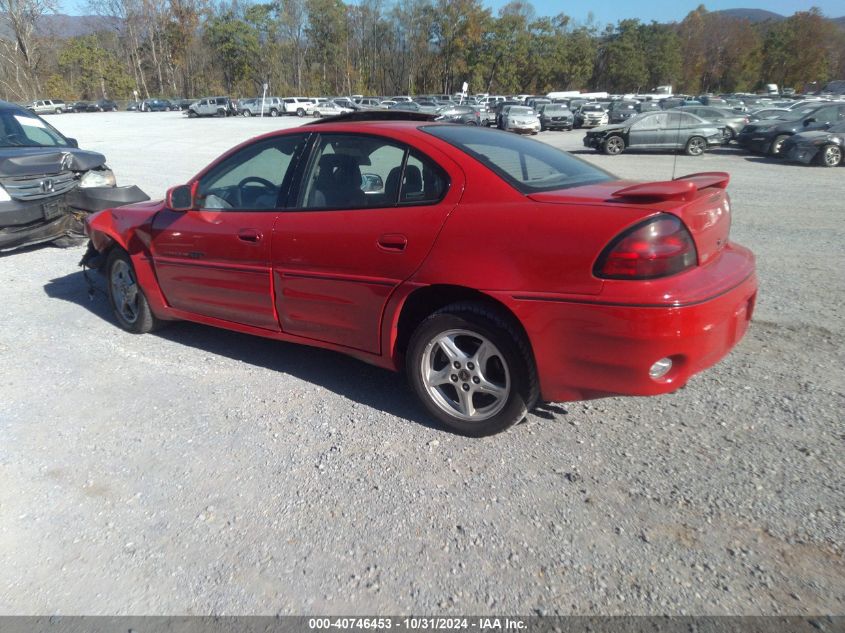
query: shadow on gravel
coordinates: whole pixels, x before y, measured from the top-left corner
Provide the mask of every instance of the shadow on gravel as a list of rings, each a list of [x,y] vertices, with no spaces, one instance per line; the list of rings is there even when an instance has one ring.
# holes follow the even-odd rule
[[[305,346],[277,341],[187,322],[175,322],[152,335],[180,344],[274,371],[282,372],[322,387],[359,403],[414,422],[425,427],[449,432],[430,419],[418,403],[402,374],[378,368],[339,353]],[[112,315],[102,278],[96,273],[88,273],[96,288],[93,299],[89,299],[88,286],[81,271],[50,280],[43,288],[49,297],[77,304],[116,327]]]

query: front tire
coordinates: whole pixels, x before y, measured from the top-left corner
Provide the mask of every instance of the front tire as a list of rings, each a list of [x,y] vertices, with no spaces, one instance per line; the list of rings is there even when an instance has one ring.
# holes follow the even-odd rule
[[[701,156],[706,150],[707,144],[705,138],[698,136],[692,136],[687,142],[684,149],[685,154],[691,156]]]
[[[831,144],[823,146],[819,153],[819,161],[822,166],[827,167],[834,167],[839,166],[842,162],[842,149],[838,145]]]
[[[411,386],[429,414],[457,433],[473,437],[481,437],[501,432],[524,419],[538,399],[539,386],[529,346],[523,334],[497,312],[477,303],[460,303],[448,306],[432,314],[419,325],[410,340],[406,360],[406,368]]]
[[[603,146],[603,152],[608,155],[617,155],[623,152],[625,148],[625,143],[621,136],[610,136],[605,142]]]
[[[251,111],[247,109],[246,109],[242,112],[242,116],[245,117],[251,117]]]
[[[109,298],[112,309],[119,326],[128,332],[140,334],[151,332],[160,326],[161,322],[152,312],[137,279],[132,263],[127,253],[116,247],[109,255],[106,265],[106,270]]]
[[[273,117],[277,117],[279,114],[278,110],[275,108],[271,108],[270,111],[270,116]]]

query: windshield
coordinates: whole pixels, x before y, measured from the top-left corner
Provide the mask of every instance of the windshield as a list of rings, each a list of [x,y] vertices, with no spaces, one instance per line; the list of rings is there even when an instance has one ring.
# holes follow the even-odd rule
[[[35,115],[18,110],[2,109],[0,113],[0,147],[70,147],[69,143],[60,133],[47,123]]]
[[[452,145],[483,164],[520,192],[527,194],[580,186],[615,179],[610,174],[580,159],[547,144],[504,132],[468,126],[434,125],[419,128]]]
[[[510,115],[527,116],[533,115],[534,111],[530,108],[526,107],[511,107],[508,112]]]
[[[800,119],[806,116],[812,108],[798,108],[798,109],[778,114],[777,118],[782,120],[791,121]]]
[[[582,111],[603,111],[603,109],[600,105],[596,104],[594,105],[585,105],[581,107]]]

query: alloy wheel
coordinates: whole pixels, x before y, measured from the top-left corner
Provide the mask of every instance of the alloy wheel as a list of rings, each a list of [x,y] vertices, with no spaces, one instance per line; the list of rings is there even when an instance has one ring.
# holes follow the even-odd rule
[[[421,358],[421,377],[426,393],[434,404],[449,415],[468,422],[482,422],[495,416],[506,406],[511,389],[511,379],[506,360],[501,351],[487,338],[471,330],[453,329],[439,333],[427,343]]]
[[[118,259],[113,264],[110,275],[111,289],[115,309],[119,311],[122,318],[126,320],[128,324],[133,324],[137,321],[139,313],[138,298],[138,286],[129,264],[125,261]]]
[[[841,163],[842,157],[842,152],[841,148],[835,145],[828,145],[823,150],[822,159],[825,165],[831,167],[837,166]]]

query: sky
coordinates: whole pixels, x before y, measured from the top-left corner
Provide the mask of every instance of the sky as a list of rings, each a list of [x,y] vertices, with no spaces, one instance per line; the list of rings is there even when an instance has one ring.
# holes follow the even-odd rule
[[[614,24],[622,19],[637,18],[646,23],[653,21],[663,22],[680,21],[701,3],[710,11],[733,8],[743,8],[764,9],[786,16],[791,15],[797,11],[805,11],[814,6],[819,8],[824,15],[833,18],[845,15],[845,5],[839,0],[703,0],[608,0],[580,0],[565,3],[558,0],[530,0],[538,16],[547,15],[567,14],[578,24],[585,24],[592,14],[594,23],[601,28],[608,23]],[[87,14],[87,0],[58,0],[59,12],[75,15]],[[507,4],[508,0],[482,0],[483,4],[497,14],[499,8]]]

